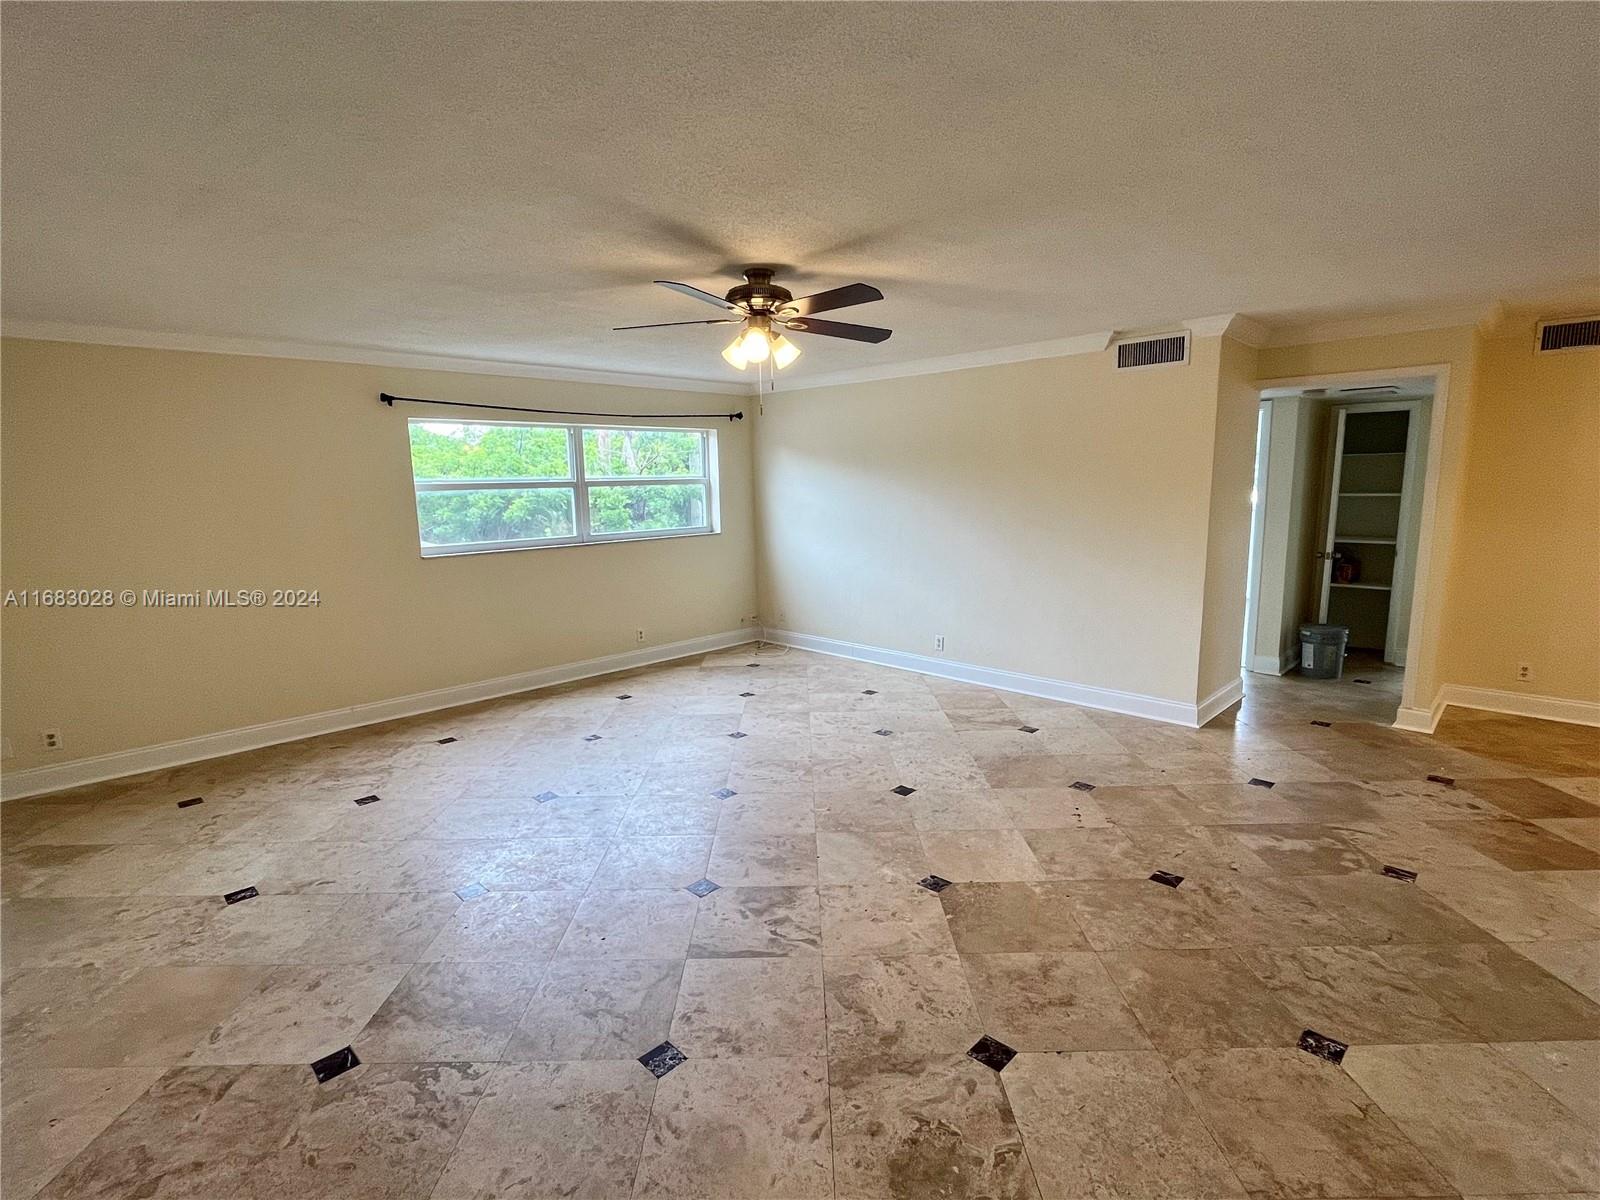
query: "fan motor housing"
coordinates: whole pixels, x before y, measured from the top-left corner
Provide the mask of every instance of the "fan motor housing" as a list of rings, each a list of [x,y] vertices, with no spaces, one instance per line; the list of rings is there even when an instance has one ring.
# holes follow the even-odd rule
[[[726,296],[728,302],[741,305],[753,312],[771,312],[792,300],[792,292],[771,282],[774,272],[771,268],[749,267],[743,273],[746,282],[730,290]]]

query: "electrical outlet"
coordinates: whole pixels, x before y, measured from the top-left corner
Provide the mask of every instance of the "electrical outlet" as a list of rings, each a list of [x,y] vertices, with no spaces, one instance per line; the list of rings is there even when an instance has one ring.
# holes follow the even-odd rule
[[[645,642],[645,631],[639,628],[636,632],[636,639],[637,643],[642,644]]]
[[[1518,663],[1517,668],[1516,677],[1518,681],[1525,682],[1529,682],[1533,680],[1533,670],[1531,664],[1527,663]]]
[[[934,651],[943,653],[945,649],[945,635],[935,635],[933,640],[934,644]]]
[[[47,751],[54,751],[59,750],[64,746],[61,732],[55,729],[41,731],[41,740],[42,748]]]

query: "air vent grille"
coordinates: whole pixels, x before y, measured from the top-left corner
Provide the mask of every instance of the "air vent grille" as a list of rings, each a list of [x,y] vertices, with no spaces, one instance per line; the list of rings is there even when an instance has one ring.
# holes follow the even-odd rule
[[[1582,319],[1546,322],[1539,324],[1538,353],[1546,353],[1600,347],[1600,316]]]
[[[1169,365],[1180,365],[1187,362],[1189,335],[1184,333],[1121,342],[1117,346],[1117,369],[1130,369]]]

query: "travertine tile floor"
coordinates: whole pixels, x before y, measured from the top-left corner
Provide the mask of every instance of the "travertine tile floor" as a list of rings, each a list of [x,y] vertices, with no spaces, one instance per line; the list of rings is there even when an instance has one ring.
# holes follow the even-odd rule
[[[380,1198],[673,1197],[1342,1197],[1556,1195],[1600,1191],[1600,733],[1481,714],[1453,715],[1434,739],[1389,730],[1398,676],[1360,664],[1339,683],[1256,679],[1243,709],[1198,732],[794,651],[749,648],[4,807],[4,1197]],[[319,1084],[309,1064],[349,1046],[360,1064]],[[1350,1047],[1337,1064],[1298,1047],[1305,1029]]]

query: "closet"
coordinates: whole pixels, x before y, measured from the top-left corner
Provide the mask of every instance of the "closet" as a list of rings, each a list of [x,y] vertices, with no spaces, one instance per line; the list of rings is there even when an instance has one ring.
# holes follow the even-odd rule
[[[1333,409],[1323,543],[1319,620],[1349,628],[1349,647],[1381,651],[1386,662],[1404,664],[1416,532],[1414,491],[1419,407],[1416,402],[1340,406]]]

